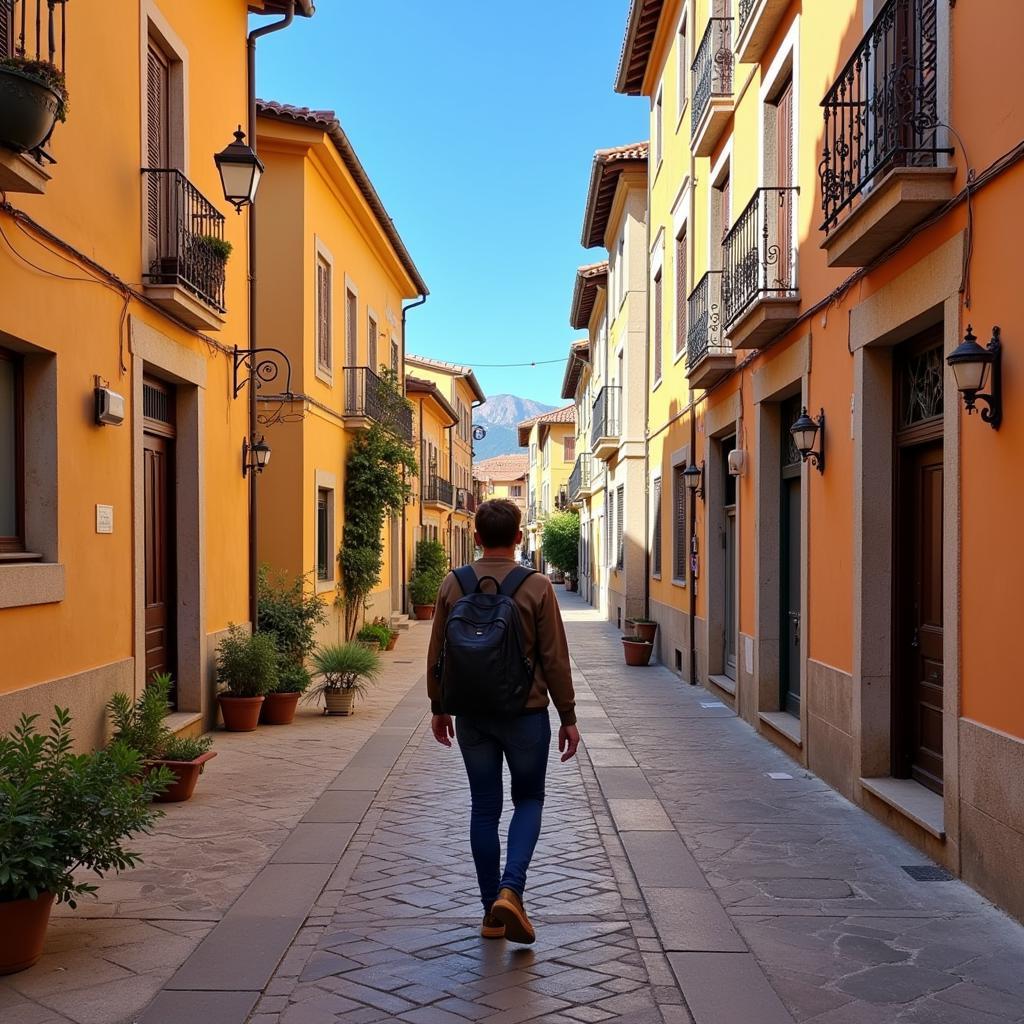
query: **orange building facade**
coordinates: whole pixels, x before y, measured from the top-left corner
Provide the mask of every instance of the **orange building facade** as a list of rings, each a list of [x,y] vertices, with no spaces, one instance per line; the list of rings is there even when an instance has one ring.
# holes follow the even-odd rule
[[[991,8],[933,0],[837,0],[826,5],[772,0],[633,0],[615,88],[651,104],[651,147],[648,176],[648,367],[623,385],[647,392],[647,514],[635,529],[653,558],[674,572],[645,572],[647,613],[660,623],[658,656],[684,678],[701,682],[784,750],[1017,916],[1024,916],[1019,865],[1024,854],[1024,702],[1013,666],[1012,588],[1024,569],[1013,527],[1024,426],[1015,352],[1024,303],[1011,277],[1024,171],[1018,164],[1024,116],[1013,74],[1024,9],[1001,3],[996,34]],[[1003,344],[982,391],[1001,392],[1002,417],[968,415],[949,358],[971,325],[983,346],[997,333]],[[791,428],[806,408],[809,431],[801,447]]]
[[[219,0],[201,5],[119,0],[99,19],[77,4],[57,5],[18,0],[0,21],[0,53],[43,57],[65,66],[70,110],[39,149],[27,152],[0,146],[0,536],[0,732],[8,729],[22,712],[49,714],[55,704],[71,707],[83,746],[103,741],[105,703],[115,689],[136,693],[157,669],[175,676],[176,729],[210,727],[215,715],[213,664],[217,641],[230,624],[249,622],[247,483],[241,472],[241,445],[248,432],[246,401],[233,398],[233,349],[247,347],[247,214],[237,216],[225,200],[213,157],[248,120],[246,46],[249,13],[311,15],[312,4]]]

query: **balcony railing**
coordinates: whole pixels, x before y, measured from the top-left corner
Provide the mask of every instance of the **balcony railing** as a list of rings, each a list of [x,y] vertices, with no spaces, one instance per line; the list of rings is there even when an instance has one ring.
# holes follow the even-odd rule
[[[148,196],[147,215],[151,257],[149,271],[143,275],[145,283],[153,285],[174,285],[182,287],[206,305],[221,313],[225,312],[225,279],[226,257],[223,251],[225,218],[179,170],[143,168]]]
[[[721,302],[722,271],[708,271],[701,279],[687,300],[687,366],[691,368],[709,355],[728,355],[732,351],[723,333]]]
[[[722,301],[724,325],[727,331],[755,301],[764,298],[796,298],[796,276],[794,206],[798,191],[797,187],[777,188],[758,188],[723,241]]]
[[[603,438],[619,438],[621,430],[621,386],[605,386],[600,390],[593,406],[592,429],[592,446],[596,445]]]
[[[407,402],[396,397],[392,389],[367,366],[343,367],[345,401],[344,416],[366,418],[384,426],[406,441],[411,441],[413,434],[413,413]]]
[[[733,89],[733,75],[734,57],[732,47],[732,18],[711,18],[699,45],[691,69],[692,84],[691,89],[692,104],[691,119],[691,129],[695,134],[706,110],[714,97],[731,97]]]
[[[739,31],[741,35],[747,24],[747,23],[757,4],[758,0],[739,0],[738,11],[738,16]]]
[[[477,506],[477,498],[470,490],[463,488],[459,488],[456,493],[456,509],[471,513],[475,513]]]
[[[937,167],[938,154],[952,152],[938,146],[937,69],[937,27],[936,0],[888,0],[822,102],[824,113],[824,152],[819,168],[824,219],[822,230],[829,232],[837,226],[840,219],[883,173],[895,167]]]
[[[578,498],[582,492],[590,490],[592,463],[592,457],[590,453],[582,453],[577,458],[568,482],[568,499],[572,501]]]
[[[454,491],[452,482],[438,476],[428,477],[423,481],[422,500],[426,502],[453,506]]]
[[[532,525],[537,522],[540,516],[539,506],[535,503],[530,503],[527,508],[527,522]]]

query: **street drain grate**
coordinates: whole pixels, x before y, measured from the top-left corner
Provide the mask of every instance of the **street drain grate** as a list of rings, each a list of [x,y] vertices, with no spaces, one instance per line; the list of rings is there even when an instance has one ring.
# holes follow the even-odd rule
[[[903,870],[912,878],[917,881],[925,882],[932,881],[951,881],[955,878],[950,872],[943,868],[931,865],[904,865]]]

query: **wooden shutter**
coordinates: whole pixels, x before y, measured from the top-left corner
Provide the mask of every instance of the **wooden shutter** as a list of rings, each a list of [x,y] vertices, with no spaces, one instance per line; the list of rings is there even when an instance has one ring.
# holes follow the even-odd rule
[[[148,48],[147,71],[147,167],[163,169],[169,166],[169,65],[166,56],[151,42]],[[148,200],[147,225],[150,238],[159,255],[161,238],[165,233],[162,229],[166,217],[167,195],[167,181],[165,176],[150,174],[148,178]]]
[[[14,52],[13,39],[13,11],[11,5],[11,0],[0,0],[0,58],[13,56]]]
[[[663,275],[660,270],[655,278],[654,285],[654,370],[654,380],[658,381],[662,376],[662,366],[663,358],[662,354],[663,344],[662,314],[663,298]]]
[[[614,549],[614,534],[616,495],[615,490],[609,490],[608,495],[608,514],[606,524],[606,535],[605,539],[606,557],[606,563],[610,566],[612,563],[612,556]]]
[[[673,578],[682,581],[686,580],[686,560],[687,548],[686,525],[686,494],[684,474],[685,466],[680,465],[673,468],[673,533],[674,537],[673,554]]]
[[[624,485],[620,485],[617,489],[616,526],[616,533],[617,549],[616,562],[617,568],[622,569],[624,564]]]
[[[676,274],[676,338],[675,351],[678,355],[686,344],[688,311],[687,306],[687,289],[688,259],[687,236],[684,230],[676,240],[675,260]]]
[[[376,374],[379,370],[377,355],[378,329],[377,322],[373,316],[368,316],[368,367]]]
[[[653,506],[652,571],[654,575],[660,576],[662,571],[662,510],[661,506],[662,494],[662,477],[657,477],[653,483]]]
[[[776,102],[776,112],[778,176],[777,184],[781,189],[794,185],[793,146],[793,84],[791,79],[784,87]],[[777,204],[779,256],[778,271],[780,287],[788,287],[792,277],[793,245],[793,202],[791,193],[780,193]]]
[[[346,294],[347,298],[346,352],[347,365],[354,367],[358,365],[358,346],[357,339],[358,317],[358,300],[356,294],[349,290]]]
[[[332,368],[331,333],[331,266],[323,257],[318,257],[317,266],[317,359],[318,367],[329,372]]]
[[[567,437],[564,441],[564,462],[575,462],[575,437]]]

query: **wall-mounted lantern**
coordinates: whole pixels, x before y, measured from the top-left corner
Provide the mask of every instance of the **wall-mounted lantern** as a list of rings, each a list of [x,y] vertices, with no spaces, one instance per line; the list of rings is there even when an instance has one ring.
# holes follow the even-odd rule
[[[995,429],[1000,427],[1002,416],[1001,371],[1001,350],[1000,327],[992,327],[992,338],[984,349],[977,340],[969,324],[964,340],[947,358],[947,363],[952,369],[957,389],[962,396],[967,415],[977,411],[976,402],[981,399],[987,406],[980,410],[981,419]],[[991,382],[988,393],[981,393],[987,381]]]
[[[811,418],[805,406],[801,415],[789,428],[796,448],[800,453],[802,461],[812,463],[823,475],[825,466],[825,416],[823,408],[816,420]]]
[[[242,452],[242,471],[243,479],[250,472],[261,474],[269,462],[271,454],[271,449],[262,435],[254,435],[251,444],[248,438],[243,439]]]
[[[704,494],[704,464],[703,459],[699,467],[694,463],[689,464],[683,473],[683,478],[684,484],[688,492],[695,495],[703,500]]]
[[[226,200],[234,206],[237,212],[241,213],[242,207],[253,204],[264,168],[264,165],[252,148],[245,141],[245,135],[240,126],[234,134],[234,141],[214,157],[221,179],[222,187]]]

